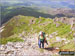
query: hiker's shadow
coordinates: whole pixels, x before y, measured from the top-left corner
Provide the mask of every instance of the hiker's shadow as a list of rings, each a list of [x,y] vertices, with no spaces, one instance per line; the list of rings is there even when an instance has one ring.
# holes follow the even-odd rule
[[[48,47],[43,49],[50,51],[52,51],[56,49],[52,47]]]

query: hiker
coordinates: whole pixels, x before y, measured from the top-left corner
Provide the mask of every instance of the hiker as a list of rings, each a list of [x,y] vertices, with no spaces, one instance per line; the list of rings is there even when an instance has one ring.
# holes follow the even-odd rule
[[[48,45],[45,35],[45,32],[40,31],[38,38],[38,44],[40,49],[42,44],[42,48],[44,48],[44,43],[46,43]]]

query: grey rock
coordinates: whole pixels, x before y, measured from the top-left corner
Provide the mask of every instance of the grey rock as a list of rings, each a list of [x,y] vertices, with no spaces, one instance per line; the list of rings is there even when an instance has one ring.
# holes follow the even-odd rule
[[[60,23],[56,23],[56,27],[59,27],[61,24]]]
[[[7,46],[3,45],[0,45],[0,50],[4,50],[8,47]]]
[[[74,38],[75,37],[75,33],[73,33]]]
[[[53,38],[53,34],[52,36],[50,33],[49,38]]]

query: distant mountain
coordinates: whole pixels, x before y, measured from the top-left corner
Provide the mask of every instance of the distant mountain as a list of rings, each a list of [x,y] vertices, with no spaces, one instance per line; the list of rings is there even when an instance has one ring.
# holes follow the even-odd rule
[[[8,0],[3,0],[5,1],[0,2],[5,5],[8,4],[20,6],[21,5],[27,6],[31,6],[35,5],[36,6],[41,6],[39,7],[44,6],[46,6],[52,8],[69,8],[74,9],[75,7],[74,0],[69,0],[65,1],[65,0],[62,1],[58,0],[59,1],[55,0],[10,0],[12,1]]]
[[[48,14],[55,14],[53,15],[58,14],[63,14],[67,16],[71,16],[75,17],[75,10],[73,9],[61,8],[57,8],[59,9],[54,9],[50,11],[51,10],[47,11],[50,13]]]

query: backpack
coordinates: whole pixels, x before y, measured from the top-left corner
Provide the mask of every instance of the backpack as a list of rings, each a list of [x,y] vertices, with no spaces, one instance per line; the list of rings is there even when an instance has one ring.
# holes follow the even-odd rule
[[[44,40],[45,38],[45,34],[43,33],[40,35],[39,36],[40,40]]]

